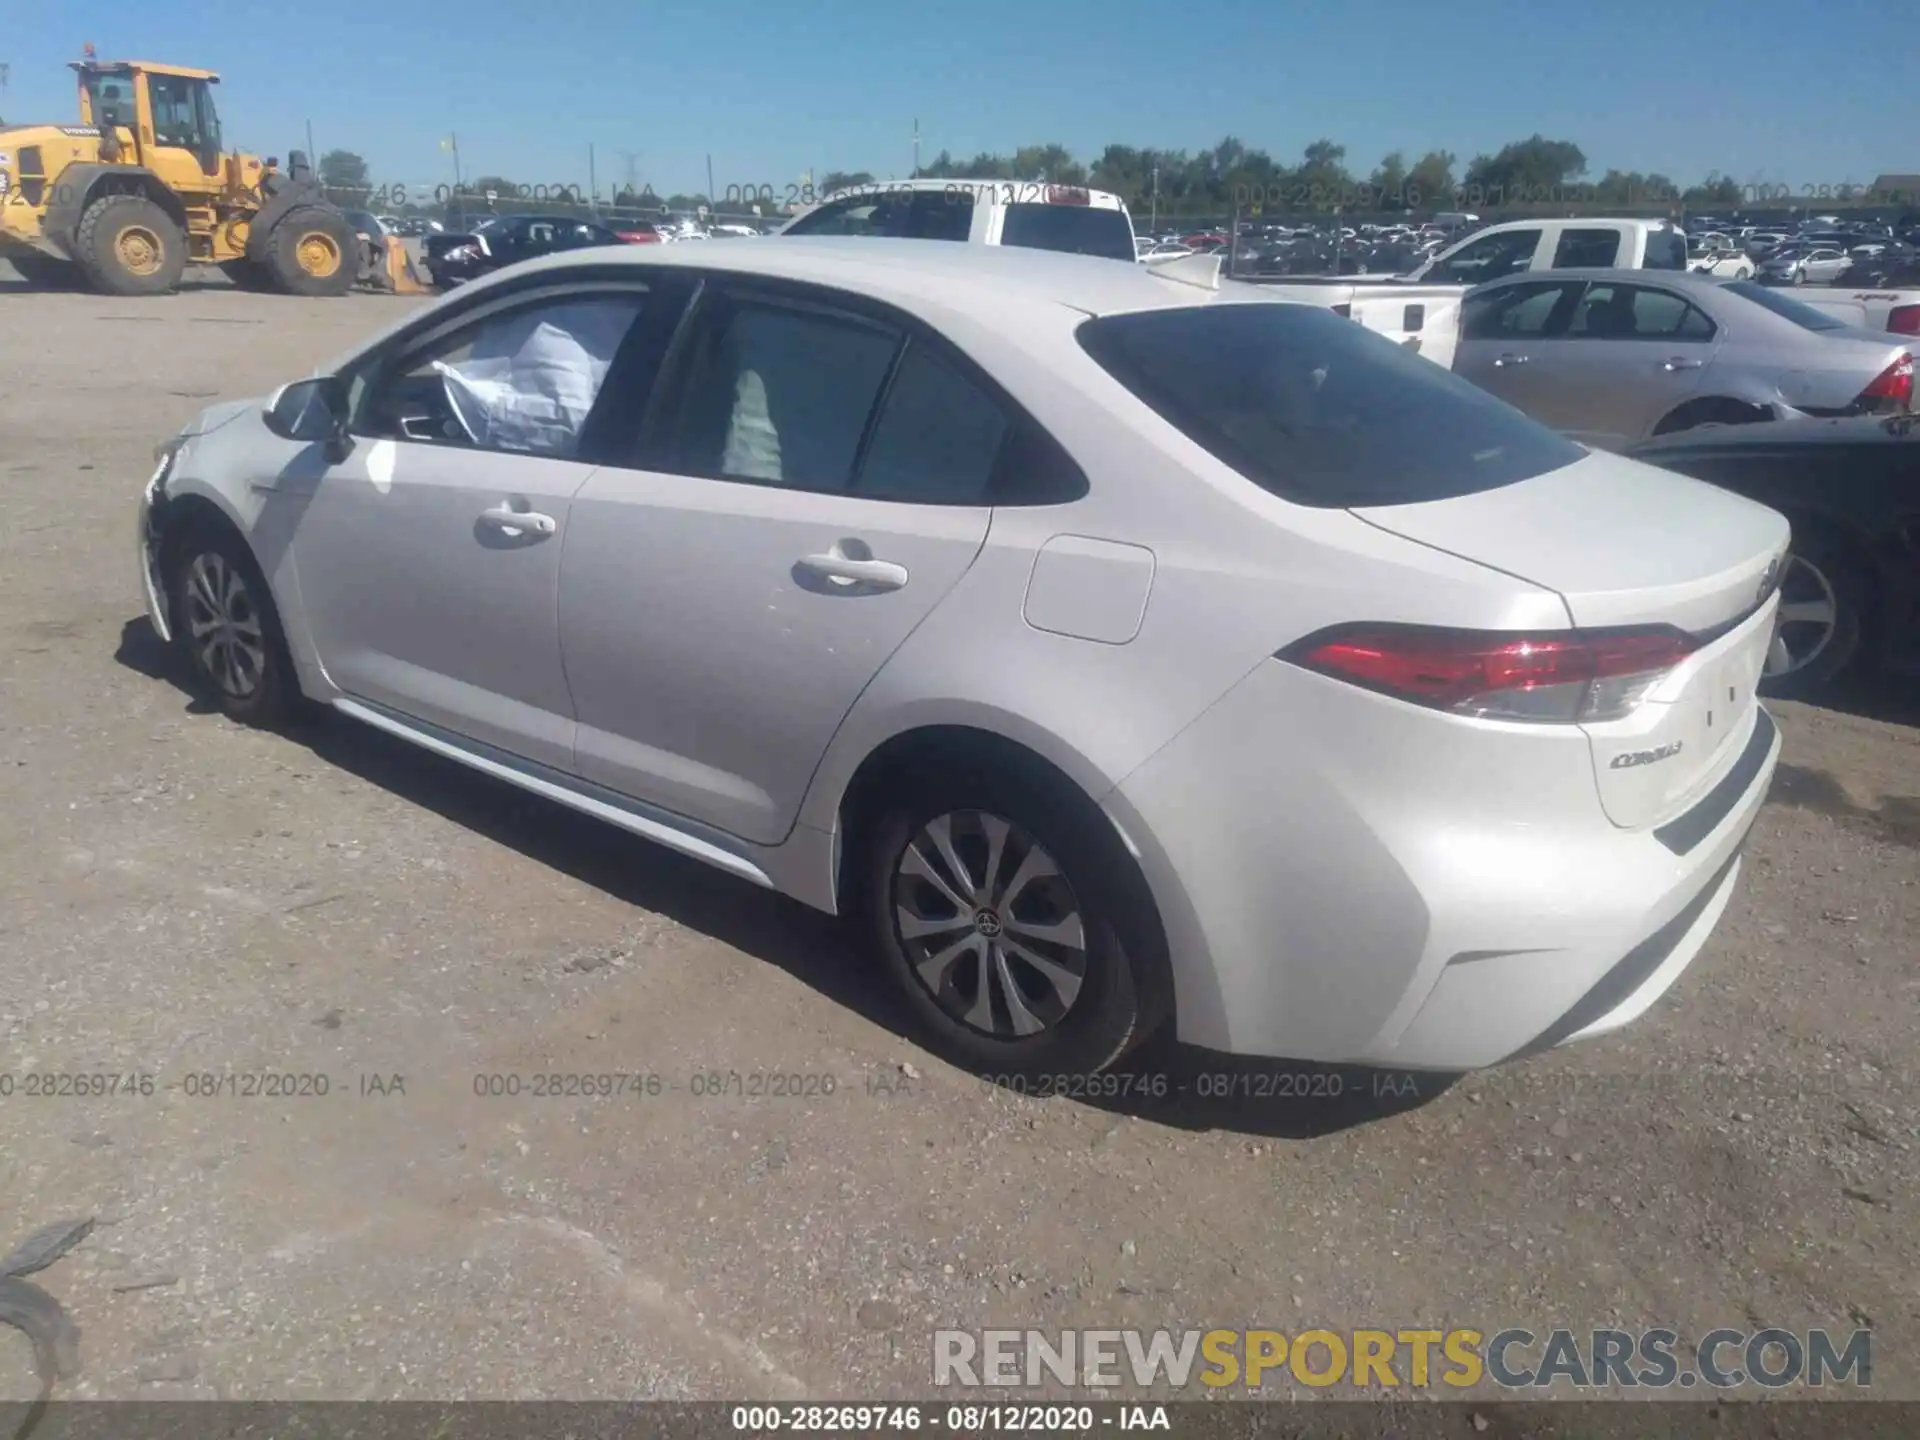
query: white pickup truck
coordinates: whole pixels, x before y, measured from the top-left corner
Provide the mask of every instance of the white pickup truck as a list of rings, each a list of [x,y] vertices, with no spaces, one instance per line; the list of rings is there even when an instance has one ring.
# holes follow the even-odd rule
[[[1577,219],[1509,221],[1487,227],[1439,252],[1407,277],[1415,281],[1478,284],[1521,271],[1572,268],[1614,268],[1686,271],[1691,267],[1686,232],[1668,221],[1627,218],[1581,218]]]
[[[1836,284],[1829,287],[1796,287],[1791,296],[1802,303],[1844,319],[1856,327],[1913,336],[1920,342],[1920,289],[1858,289]]]
[[[1170,278],[1216,290],[1223,280],[1257,286],[1265,293],[1290,302],[1329,308],[1450,370],[1459,340],[1463,301],[1470,287],[1462,284],[1424,284],[1388,277],[1327,276],[1229,277],[1222,275],[1223,256],[1219,254],[1195,254],[1161,260],[1149,258],[1142,263]]]
[[[1011,247],[1060,250],[1148,264],[1183,282],[1217,290],[1224,256],[1183,251],[1170,256],[1140,255],[1126,204],[1115,194],[1073,186],[922,178],[900,182],[878,182],[835,193],[782,228],[780,235],[880,235]],[[1388,277],[1379,282],[1348,276],[1253,281],[1293,302],[1328,307],[1451,369],[1466,285],[1416,285]]]

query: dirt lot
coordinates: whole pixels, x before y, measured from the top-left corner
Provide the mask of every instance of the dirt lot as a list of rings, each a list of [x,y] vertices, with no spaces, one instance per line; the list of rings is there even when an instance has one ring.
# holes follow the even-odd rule
[[[1875,1391],[1920,1397],[1920,1120],[1914,1112],[1920,918],[1920,703],[1886,687],[1842,711],[1779,705],[1786,757],[1741,890],[1707,952],[1651,1015],[1622,1035],[1414,1096],[1375,1099],[1367,1076],[1347,1076],[1341,1100],[1106,1105],[990,1094],[905,1041],[874,979],[822,917],[341,721],[295,741],[233,727],[180,689],[141,612],[130,528],[152,445],[205,405],[303,374],[412,301],[307,302],[214,289],[151,302],[24,294],[0,287],[0,1071],[152,1074],[152,1095],[0,1099],[0,1249],[49,1220],[95,1214],[100,1228],[40,1277],[83,1327],[83,1397],[844,1397],[927,1394],[935,1326],[1449,1326],[1875,1327]],[[549,1071],[654,1071],[680,1086],[655,1098],[589,1100],[476,1095],[474,1077]],[[835,1093],[797,1100],[692,1094],[705,1072],[831,1075]],[[195,1096],[194,1075],[324,1074],[326,1097]],[[36,1390],[27,1342],[0,1328],[0,1398]],[[1145,1062],[1191,1073],[1197,1058],[1169,1049]]]

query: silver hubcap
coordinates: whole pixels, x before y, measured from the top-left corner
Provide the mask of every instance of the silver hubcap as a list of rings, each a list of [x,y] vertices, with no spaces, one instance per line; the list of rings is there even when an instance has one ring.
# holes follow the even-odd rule
[[[1086,941],[1077,898],[1056,862],[1027,832],[1000,816],[978,811],[955,811],[930,820],[908,844],[897,862],[893,885],[896,933],[921,983],[948,1014],[978,1031],[1004,1038],[1032,1037],[1057,1024],[1074,1005],[1086,976]]]
[[[190,644],[201,668],[228,695],[239,700],[249,697],[258,689],[266,664],[266,649],[258,610],[242,575],[216,552],[197,555],[189,568],[185,590],[187,627]]]
[[[1819,569],[1798,556],[1790,555],[1781,580],[1781,597],[1764,673],[1767,678],[1776,678],[1794,673],[1809,664],[1826,649],[1832,639],[1837,621],[1838,603],[1830,582]]]

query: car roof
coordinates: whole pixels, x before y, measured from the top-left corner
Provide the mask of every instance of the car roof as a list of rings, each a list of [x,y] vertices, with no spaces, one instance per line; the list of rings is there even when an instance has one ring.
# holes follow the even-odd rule
[[[1219,292],[1188,284],[1131,261],[1026,248],[882,237],[769,236],[757,247],[599,247],[529,261],[475,284],[492,285],[501,277],[580,265],[661,266],[817,283],[905,306],[934,303],[951,312],[986,317],[999,316],[1008,300],[1051,303],[1094,315],[1199,304],[1227,291],[1258,290],[1223,280]]]
[[[962,190],[969,194],[991,196],[1002,187],[1013,189],[1016,199],[1039,187],[1041,182],[1000,179],[967,179],[932,177],[919,177],[905,180],[869,181],[826,193],[819,203],[870,193],[879,196],[898,191],[930,191],[947,192]],[[1121,204],[1117,194],[1083,185],[1072,185],[1054,182],[1047,187],[1081,190],[1099,201]]]

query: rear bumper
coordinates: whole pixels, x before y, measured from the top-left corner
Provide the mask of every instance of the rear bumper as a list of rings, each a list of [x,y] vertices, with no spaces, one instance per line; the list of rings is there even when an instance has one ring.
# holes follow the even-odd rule
[[[1699,953],[1737,884],[1739,851],[1764,799],[1778,755],[1779,736],[1762,710],[1715,787],[1659,828],[1621,829],[1603,817],[1582,738],[1516,734],[1517,727],[1448,727],[1435,744],[1434,715],[1383,697],[1315,694],[1334,683],[1279,664],[1263,668],[1109,796],[1106,808],[1136,851],[1160,909],[1173,962],[1179,1038],[1209,1049],[1247,1055],[1450,1071],[1484,1067],[1623,1025],[1647,1009]],[[1325,744],[1315,745],[1316,709],[1340,722]]]

